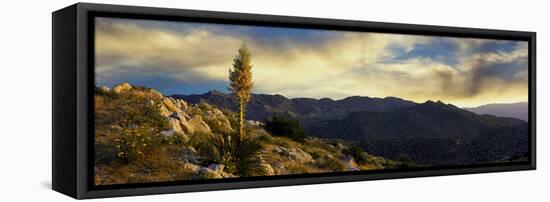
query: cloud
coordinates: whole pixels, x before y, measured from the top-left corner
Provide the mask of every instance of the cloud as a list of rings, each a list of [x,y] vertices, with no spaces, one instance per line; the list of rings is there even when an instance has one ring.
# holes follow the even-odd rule
[[[419,102],[430,100],[440,100],[462,106],[473,106],[487,103],[527,101],[527,44],[522,42],[479,39],[354,32],[205,24],[99,18],[96,22],[96,79],[98,85],[110,85],[127,81],[156,88],[166,93],[199,93],[208,89],[226,90],[228,69],[237,50],[244,41],[248,44],[252,52],[254,88],[254,93],[280,94],[290,97],[305,97],[338,99],[356,95],[378,97],[394,96]]]

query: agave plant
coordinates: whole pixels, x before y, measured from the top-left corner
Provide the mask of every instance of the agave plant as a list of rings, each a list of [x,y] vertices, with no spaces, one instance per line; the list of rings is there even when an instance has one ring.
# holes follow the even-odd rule
[[[267,175],[266,169],[263,165],[260,157],[261,151],[263,147],[257,139],[249,136],[242,137],[237,133],[223,135],[217,134],[212,135],[208,142],[211,148],[210,159],[211,161],[225,165],[224,171],[237,174],[240,176],[256,176]]]

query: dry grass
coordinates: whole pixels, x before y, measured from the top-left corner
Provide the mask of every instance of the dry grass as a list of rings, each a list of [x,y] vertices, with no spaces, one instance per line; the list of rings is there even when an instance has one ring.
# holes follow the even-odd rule
[[[194,172],[187,167],[173,155],[176,148],[172,147],[173,148],[160,148],[145,154],[141,160],[125,164],[114,161],[109,164],[96,166],[95,173],[95,183],[98,185],[121,184],[132,183],[161,182],[180,180],[191,180],[194,176]]]

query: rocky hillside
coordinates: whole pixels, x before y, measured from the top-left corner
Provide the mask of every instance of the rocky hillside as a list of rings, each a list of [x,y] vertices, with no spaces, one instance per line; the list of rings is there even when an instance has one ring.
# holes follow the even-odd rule
[[[95,183],[99,185],[208,179],[239,177],[244,175],[211,157],[218,148],[213,148],[211,140],[215,137],[231,133],[236,126],[235,113],[229,109],[221,109],[206,102],[189,103],[181,99],[164,96],[153,89],[123,83],[115,86],[111,89],[104,87],[95,88]],[[260,151],[258,159],[264,175],[278,175],[397,168],[407,165],[368,154],[344,140],[315,138],[311,137],[298,140],[282,136],[275,136],[266,131],[260,122],[249,120],[246,125],[247,135],[258,142]]]

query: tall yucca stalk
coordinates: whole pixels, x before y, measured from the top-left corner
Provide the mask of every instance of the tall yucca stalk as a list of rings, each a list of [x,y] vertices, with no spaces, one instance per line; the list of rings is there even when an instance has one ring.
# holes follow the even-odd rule
[[[241,140],[244,136],[244,116],[245,106],[247,102],[249,102],[251,95],[251,91],[253,87],[252,76],[252,71],[251,56],[248,48],[244,42],[234,59],[233,63],[233,67],[229,69],[229,75],[230,85],[228,89],[234,93],[237,98],[238,102],[239,113],[238,132]]]

